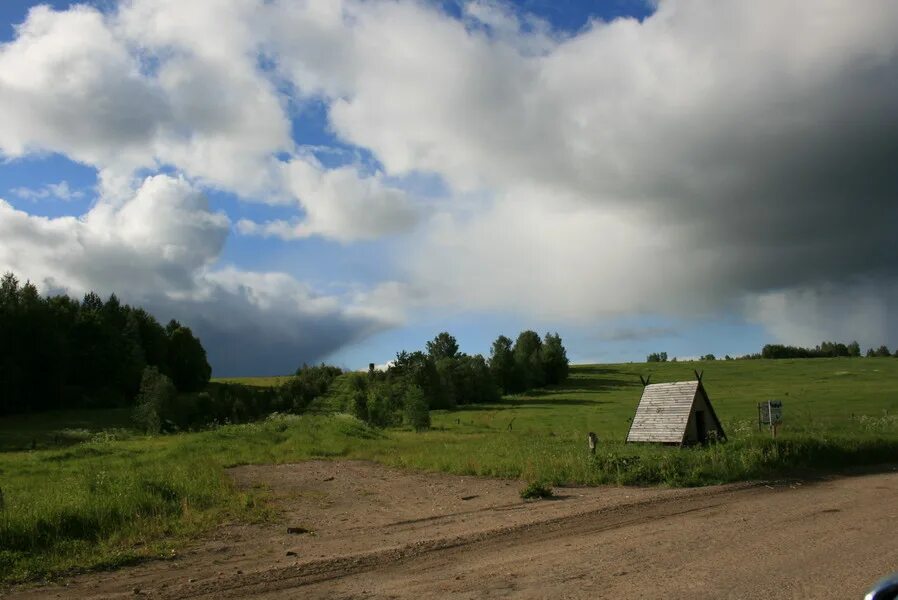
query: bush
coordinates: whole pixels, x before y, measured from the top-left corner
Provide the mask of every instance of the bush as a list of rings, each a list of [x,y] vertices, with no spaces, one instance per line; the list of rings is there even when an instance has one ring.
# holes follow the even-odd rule
[[[522,499],[543,499],[553,497],[553,489],[548,485],[542,482],[535,481],[529,483],[519,492]]]
[[[385,427],[401,423],[402,419],[403,395],[399,386],[391,385],[385,381],[374,381],[369,387],[367,394],[367,411],[369,422],[374,425],[381,427]]]
[[[340,388],[336,393],[337,402],[341,409],[361,420],[368,422],[369,418],[368,407],[368,386],[367,375],[360,373],[350,373],[341,383]]]
[[[405,422],[417,431],[429,429],[431,424],[429,411],[427,402],[421,389],[413,385],[408,387],[405,393],[403,401]]]
[[[134,421],[148,434],[159,434],[163,428],[163,417],[174,403],[177,393],[173,383],[168,377],[164,375],[154,366],[148,366],[144,370],[137,399],[137,406],[134,411],[133,416]]]

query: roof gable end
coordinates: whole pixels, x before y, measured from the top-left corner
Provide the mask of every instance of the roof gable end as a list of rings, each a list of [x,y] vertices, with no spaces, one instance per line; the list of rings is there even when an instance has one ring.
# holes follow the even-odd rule
[[[627,442],[656,442],[682,444],[685,438],[688,424],[700,383],[696,381],[678,382],[653,384],[645,387],[627,437]]]

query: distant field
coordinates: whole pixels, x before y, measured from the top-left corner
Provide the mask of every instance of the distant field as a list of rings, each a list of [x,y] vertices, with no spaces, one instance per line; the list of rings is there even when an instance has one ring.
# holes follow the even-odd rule
[[[510,398],[495,407],[477,407],[463,412],[467,427],[458,427],[454,421],[461,415],[435,415],[435,425],[465,431],[471,426],[493,429],[514,418],[514,428],[557,433],[595,431],[602,439],[623,441],[642,389],[638,375],[651,375],[651,383],[694,379],[693,370],[704,371],[703,383],[730,438],[749,435],[757,417],[757,403],[771,398],[783,401],[785,422],[782,432],[826,431],[832,433],[843,431],[858,432],[859,417],[898,416],[898,358],[828,359],[729,361],[666,363],[642,363],[574,366],[568,381],[560,387],[520,398]]]
[[[212,381],[219,383],[233,383],[251,386],[266,387],[273,387],[281,384],[289,380],[293,376],[268,376],[266,377],[244,377],[222,378],[213,378]]]
[[[31,579],[73,568],[115,566],[146,556],[168,555],[186,539],[227,519],[270,519],[263,490],[235,490],[223,469],[227,466],[250,463],[281,463],[313,458],[361,458],[407,468],[544,481],[548,483],[700,485],[718,482],[775,477],[898,461],[898,358],[866,358],[576,366],[568,382],[556,388],[504,399],[501,403],[434,412],[432,431],[376,430],[346,415],[284,416],[253,424],[222,427],[212,431],[149,438],[117,429],[127,421],[128,411],[61,413],[0,419],[0,448],[8,448],[70,428],[91,431],[113,428],[109,435],[85,435],[84,442],[67,448],[0,453],[0,485],[4,500],[0,513],[0,580]],[[637,376],[651,374],[653,383],[691,378],[693,368],[703,369],[705,386],[730,439],[727,444],[691,449],[627,445],[623,441],[642,389]],[[756,431],[756,403],[769,399],[783,400],[785,423],[777,440]],[[585,452],[587,431],[597,432],[601,442],[595,458]],[[280,378],[253,378],[239,382],[273,386]]]

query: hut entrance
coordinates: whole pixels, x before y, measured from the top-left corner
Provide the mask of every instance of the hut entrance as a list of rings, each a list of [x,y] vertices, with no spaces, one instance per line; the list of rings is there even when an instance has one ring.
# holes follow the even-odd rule
[[[707,442],[707,432],[705,420],[705,416],[704,411],[700,410],[696,410],[695,415],[696,429],[697,439],[699,443],[703,444]]]

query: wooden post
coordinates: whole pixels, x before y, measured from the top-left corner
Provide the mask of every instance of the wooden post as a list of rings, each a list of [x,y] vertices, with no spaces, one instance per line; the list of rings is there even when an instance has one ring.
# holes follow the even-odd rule
[[[589,451],[591,455],[595,455],[597,442],[597,435],[593,432],[588,432],[588,443]]]

